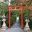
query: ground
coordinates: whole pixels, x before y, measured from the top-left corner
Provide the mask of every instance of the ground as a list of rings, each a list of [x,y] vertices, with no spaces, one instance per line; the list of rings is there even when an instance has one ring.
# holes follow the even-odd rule
[[[20,24],[16,22],[12,27],[5,30],[5,32],[23,32],[25,31],[21,29],[19,25]],[[1,32],[3,32],[2,30]]]

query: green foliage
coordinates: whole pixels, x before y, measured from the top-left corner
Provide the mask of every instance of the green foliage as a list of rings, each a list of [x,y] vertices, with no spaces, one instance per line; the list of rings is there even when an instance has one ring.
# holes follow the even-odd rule
[[[8,11],[7,10],[7,4],[5,3],[0,2],[0,14],[5,14],[6,15]]]
[[[27,10],[24,11],[24,17],[25,19],[29,17],[30,12],[31,11],[27,9]]]
[[[15,0],[12,0],[11,3],[12,5],[16,5],[16,4]]]
[[[12,10],[12,15],[19,16],[19,11],[17,10],[13,11]]]
[[[12,14],[11,21],[14,22],[15,22],[17,16],[19,16],[19,11],[17,10],[13,11],[12,10]]]

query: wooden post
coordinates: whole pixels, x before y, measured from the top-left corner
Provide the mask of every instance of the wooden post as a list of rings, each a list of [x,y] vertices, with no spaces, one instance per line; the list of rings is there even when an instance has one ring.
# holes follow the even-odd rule
[[[21,17],[20,15],[21,21],[21,27],[23,30],[24,26],[24,17],[22,11],[21,13]]]
[[[8,6],[8,19],[9,27],[10,29],[10,25],[11,15],[11,6],[12,5]]]
[[[21,11],[20,15],[20,19],[21,27],[23,30],[24,26],[24,15],[23,14],[24,6],[20,6],[20,11],[21,9],[20,13]]]

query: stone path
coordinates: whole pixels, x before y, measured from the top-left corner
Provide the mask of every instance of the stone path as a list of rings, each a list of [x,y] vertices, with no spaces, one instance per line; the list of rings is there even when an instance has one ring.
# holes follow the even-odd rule
[[[19,23],[15,23],[11,28],[6,29],[5,32],[20,32],[24,32],[24,30],[20,28],[20,24]],[[0,32],[4,32],[4,31],[1,31],[0,29]]]
[[[11,28],[6,29],[5,32],[25,32],[20,28],[20,24],[16,22]],[[0,31],[0,32],[4,32],[4,31]]]
[[[6,30],[6,32],[10,32],[8,31],[13,32],[23,32],[25,31],[21,29],[19,25],[19,23],[15,23],[11,28]]]

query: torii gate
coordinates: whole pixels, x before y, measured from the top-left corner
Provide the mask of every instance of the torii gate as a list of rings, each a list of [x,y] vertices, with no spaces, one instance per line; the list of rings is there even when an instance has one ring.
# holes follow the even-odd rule
[[[27,7],[25,6],[19,5],[21,6],[15,6],[17,5],[14,6],[10,5],[10,1],[12,0],[9,0],[8,12],[9,13],[8,16],[8,20],[9,26],[10,28],[10,24],[11,12],[15,10],[19,10],[20,13],[21,11],[20,16],[21,28],[24,28],[24,19],[23,12]],[[28,7],[28,10],[29,9],[32,7]]]
[[[18,6],[14,6],[10,5],[9,7],[8,5],[8,10],[9,11],[8,14],[9,12],[8,17],[9,28],[10,26],[10,22],[11,16],[11,12],[15,10],[19,10],[20,14],[20,23],[21,21],[20,25],[21,23],[21,28],[24,28],[24,20],[23,15],[23,11],[25,8],[25,6],[20,6],[22,5]]]

